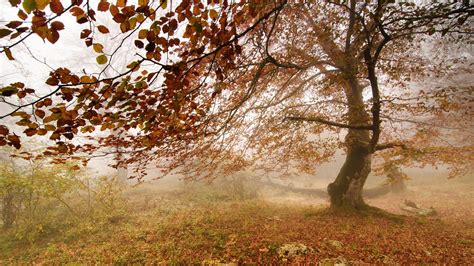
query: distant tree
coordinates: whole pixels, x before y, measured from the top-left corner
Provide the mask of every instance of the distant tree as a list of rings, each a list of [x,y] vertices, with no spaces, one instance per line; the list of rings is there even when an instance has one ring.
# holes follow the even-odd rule
[[[453,49],[471,45],[473,6],[460,3],[437,3],[422,5],[389,1],[235,1],[220,0],[171,2],[140,0],[136,6],[120,0],[113,3],[103,0],[96,6],[89,1],[75,0],[66,4],[59,1],[17,0],[9,2],[18,10],[19,21],[12,21],[0,29],[0,37],[12,39],[1,50],[10,60],[14,59],[14,47],[35,34],[52,43],[57,41],[64,26],[60,19],[68,12],[84,27],[79,36],[98,54],[96,61],[106,69],[112,67],[111,60],[127,39],[133,38],[137,53],[136,60],[127,63],[127,70],[112,77],[103,77],[102,73],[83,75],[63,67],[51,72],[46,84],[53,87],[52,92],[35,98],[34,91],[19,81],[1,89],[3,101],[13,108],[1,117],[19,116],[18,125],[25,127],[26,136],[45,135],[57,143],[43,155],[71,155],[82,152],[97,153],[104,147],[123,147],[118,165],[136,164],[138,174],[144,174],[146,165],[155,161],[166,174],[173,169],[183,169],[195,178],[206,178],[252,166],[267,171],[294,169],[312,172],[316,164],[329,160],[339,148],[346,151],[346,159],[335,181],[327,187],[333,207],[344,206],[363,209],[362,189],[372,166],[372,156],[378,152],[400,164],[449,162],[459,174],[468,168],[473,158],[472,127],[472,84],[461,86],[424,86],[423,81],[437,77],[446,77],[450,73],[471,74],[466,58]],[[96,139],[97,143],[78,145],[71,141],[76,135],[94,132],[98,128],[111,134]],[[106,34],[117,25],[122,33],[114,37],[118,44],[111,51],[95,40],[98,34]],[[0,144],[20,147],[20,138],[8,126],[0,126]],[[435,54],[428,54],[423,46],[443,38],[446,45]],[[97,25],[95,17],[98,12],[105,12],[112,18],[107,25]],[[25,104],[14,103],[14,97],[29,99]],[[412,87],[410,81],[420,81],[417,87]]]

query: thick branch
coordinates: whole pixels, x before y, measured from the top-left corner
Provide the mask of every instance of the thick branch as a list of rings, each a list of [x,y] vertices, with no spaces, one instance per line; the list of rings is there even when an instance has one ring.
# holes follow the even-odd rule
[[[286,120],[296,121],[317,122],[323,124],[324,124],[341,128],[345,128],[359,130],[371,130],[374,128],[370,125],[350,125],[336,122],[317,117],[306,117],[290,116],[283,119]]]
[[[392,148],[399,147],[403,149],[408,149],[408,148],[405,144],[401,143],[383,143],[385,144],[380,144],[376,145],[375,150],[376,151],[378,151]]]

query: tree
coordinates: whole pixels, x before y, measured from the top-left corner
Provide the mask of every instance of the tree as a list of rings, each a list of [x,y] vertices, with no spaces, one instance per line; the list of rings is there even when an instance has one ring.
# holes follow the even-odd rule
[[[3,99],[14,109],[1,117],[18,116],[27,136],[46,135],[57,143],[42,155],[70,155],[81,152],[96,153],[103,147],[123,147],[118,165],[138,165],[137,172],[143,174],[148,161],[157,161],[165,174],[174,169],[180,169],[197,178],[206,178],[219,172],[226,173],[252,166],[265,171],[282,170],[278,166],[312,172],[315,164],[329,159],[337,149],[345,149],[346,159],[335,181],[328,186],[332,207],[364,208],[362,189],[372,166],[372,155],[379,153],[402,164],[442,161],[452,163],[458,173],[472,162],[472,108],[467,110],[472,92],[472,83],[465,86],[413,87],[409,80],[421,80],[429,76],[444,77],[453,72],[470,74],[461,54],[451,51],[430,55],[423,53],[424,45],[442,38],[450,48],[467,44],[471,34],[473,7],[467,4],[449,3],[418,5],[408,3],[340,1],[206,1],[182,1],[176,5],[171,1],[138,1],[137,7],[121,0],[113,4],[103,0],[95,7],[88,1],[75,0],[67,7],[59,1],[18,1],[10,1],[23,21],[13,21],[1,29],[2,37],[10,36],[13,41],[3,47],[3,53],[10,59],[14,59],[14,47],[35,34],[52,43],[57,41],[64,26],[59,20],[66,13],[72,14],[78,23],[87,26],[80,34],[82,39],[98,53],[96,61],[106,69],[110,67],[111,59],[127,39],[132,38],[137,49],[137,59],[127,64],[127,69],[112,77],[103,78],[102,73],[79,75],[67,68],[53,70],[46,83],[54,88],[51,92],[20,105],[4,99],[11,97],[26,98],[36,91],[16,82],[1,89]],[[104,52],[104,46],[95,41],[96,34],[107,34],[112,24],[117,24],[122,33],[115,49]],[[72,140],[79,134],[92,133],[98,127],[111,134],[97,139],[97,144],[76,145]],[[6,126],[1,126],[0,144],[20,147],[20,138]],[[106,26],[96,24],[96,12],[107,12],[113,21]],[[466,110],[467,119],[454,120],[461,110]],[[31,12],[32,27],[21,27]],[[468,141],[459,142],[453,138],[453,130]],[[444,155],[463,152],[465,160]],[[448,135],[448,146],[435,137]],[[339,133],[347,133],[344,139],[339,138]]]

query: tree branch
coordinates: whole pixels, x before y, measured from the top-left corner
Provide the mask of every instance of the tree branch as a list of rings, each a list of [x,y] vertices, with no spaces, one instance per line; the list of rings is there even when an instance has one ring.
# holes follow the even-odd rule
[[[331,126],[335,126],[335,127],[352,129],[359,130],[371,130],[374,128],[370,125],[350,125],[336,122],[327,120],[319,117],[303,117],[293,116],[289,116],[284,118],[284,120],[298,121],[315,122]]]
[[[395,143],[385,143],[376,145],[375,150],[376,151],[398,147],[399,147],[405,150],[408,149],[408,146],[402,143],[397,143],[393,142]]]

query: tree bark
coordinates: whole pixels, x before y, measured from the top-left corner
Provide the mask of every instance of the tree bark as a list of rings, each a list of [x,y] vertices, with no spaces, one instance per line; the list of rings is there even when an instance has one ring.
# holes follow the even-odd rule
[[[330,197],[332,207],[346,207],[359,209],[365,206],[362,193],[366,180],[371,170],[371,165],[372,153],[370,149],[370,137],[369,130],[353,129],[349,129],[345,139],[346,153],[346,159],[335,181],[328,185],[328,193]],[[346,98],[349,104],[347,116],[348,114],[349,125],[354,125],[367,124],[371,117],[366,110],[362,95],[363,88],[359,85],[355,75],[352,76],[346,80],[345,90]]]
[[[364,207],[365,205],[362,195],[363,188],[367,178],[371,170],[371,155],[366,147],[354,147],[349,151],[347,153],[345,161],[335,181],[328,186],[328,191],[330,198],[332,207],[348,207],[358,209]]]

